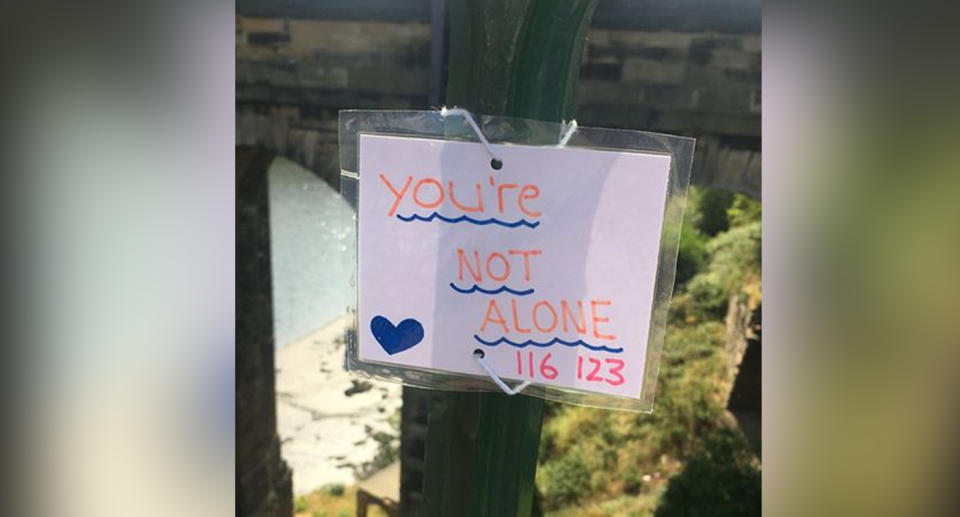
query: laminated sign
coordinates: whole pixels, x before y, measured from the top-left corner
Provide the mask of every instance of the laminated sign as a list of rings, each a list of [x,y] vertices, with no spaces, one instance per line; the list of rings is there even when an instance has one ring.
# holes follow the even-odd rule
[[[358,142],[357,353],[361,362],[485,379],[492,372],[509,383],[528,381],[533,385],[632,398],[641,398],[662,260],[675,261],[675,256],[660,256],[673,157],[670,152],[639,152],[595,148],[494,144],[362,133]]]

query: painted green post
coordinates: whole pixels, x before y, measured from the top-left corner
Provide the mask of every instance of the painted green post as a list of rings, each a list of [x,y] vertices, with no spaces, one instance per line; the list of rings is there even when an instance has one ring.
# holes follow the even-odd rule
[[[480,114],[504,115],[558,122],[572,118],[574,93],[588,27],[597,0],[450,0],[448,4],[450,46],[446,105],[465,108]],[[544,404],[539,398],[488,393],[433,392],[428,403],[428,427],[426,436],[422,514],[428,517],[452,516],[501,517],[530,515],[535,491],[534,483]]]

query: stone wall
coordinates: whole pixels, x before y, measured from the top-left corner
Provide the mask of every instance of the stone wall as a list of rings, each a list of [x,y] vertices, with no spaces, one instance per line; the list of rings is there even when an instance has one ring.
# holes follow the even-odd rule
[[[427,109],[432,74],[444,74],[430,67],[431,27],[428,21],[319,20],[237,15],[237,143],[266,146],[307,166],[333,185],[338,185],[337,112],[341,109]],[[752,32],[674,31],[660,27],[632,29],[594,27],[590,30],[578,87],[576,116],[581,125],[642,129],[698,137],[694,182],[760,196],[760,33]]]
[[[293,159],[315,172],[335,187],[339,187],[339,171],[337,151],[338,127],[338,111],[342,109],[421,109],[426,107],[430,64],[429,54],[430,32],[427,23],[305,20],[237,16],[237,33],[236,93],[237,97],[237,145],[262,146]]]
[[[692,135],[711,134],[729,136],[760,137],[760,34],[737,35],[592,29],[589,34],[577,95],[577,114],[584,124],[631,128],[649,128],[659,131]]]
[[[274,156],[269,151],[238,147],[236,155],[236,384],[236,515],[240,517],[289,517],[293,511],[291,473],[281,458],[276,423],[270,251],[267,187],[267,171]]]
[[[578,86],[576,117],[582,125],[638,129],[698,137],[697,154],[694,161],[693,181],[697,183],[741,192],[760,198],[761,72],[761,39],[759,33],[727,34],[704,32],[643,31],[602,29],[595,28],[590,31]]]

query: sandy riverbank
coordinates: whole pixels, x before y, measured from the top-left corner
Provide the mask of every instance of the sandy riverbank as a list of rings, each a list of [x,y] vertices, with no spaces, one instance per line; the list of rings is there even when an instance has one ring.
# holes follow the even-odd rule
[[[307,493],[329,483],[351,484],[355,481],[353,468],[373,459],[377,452],[377,442],[370,437],[377,432],[395,433],[387,419],[401,406],[401,387],[397,384],[370,381],[371,388],[349,396],[345,394],[357,380],[343,368],[344,346],[340,340],[344,323],[342,316],[314,333],[279,349],[276,356],[276,378],[278,430],[283,457],[292,469],[295,494]]]

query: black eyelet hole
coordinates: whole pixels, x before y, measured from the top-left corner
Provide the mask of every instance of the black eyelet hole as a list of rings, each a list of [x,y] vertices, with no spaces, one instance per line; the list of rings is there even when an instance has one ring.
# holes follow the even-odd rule
[[[482,359],[483,357],[484,359],[485,355],[484,351],[478,348],[473,351],[473,355]]]
[[[495,158],[491,160],[491,167],[495,170],[499,170],[502,168],[503,164],[501,160]]]

